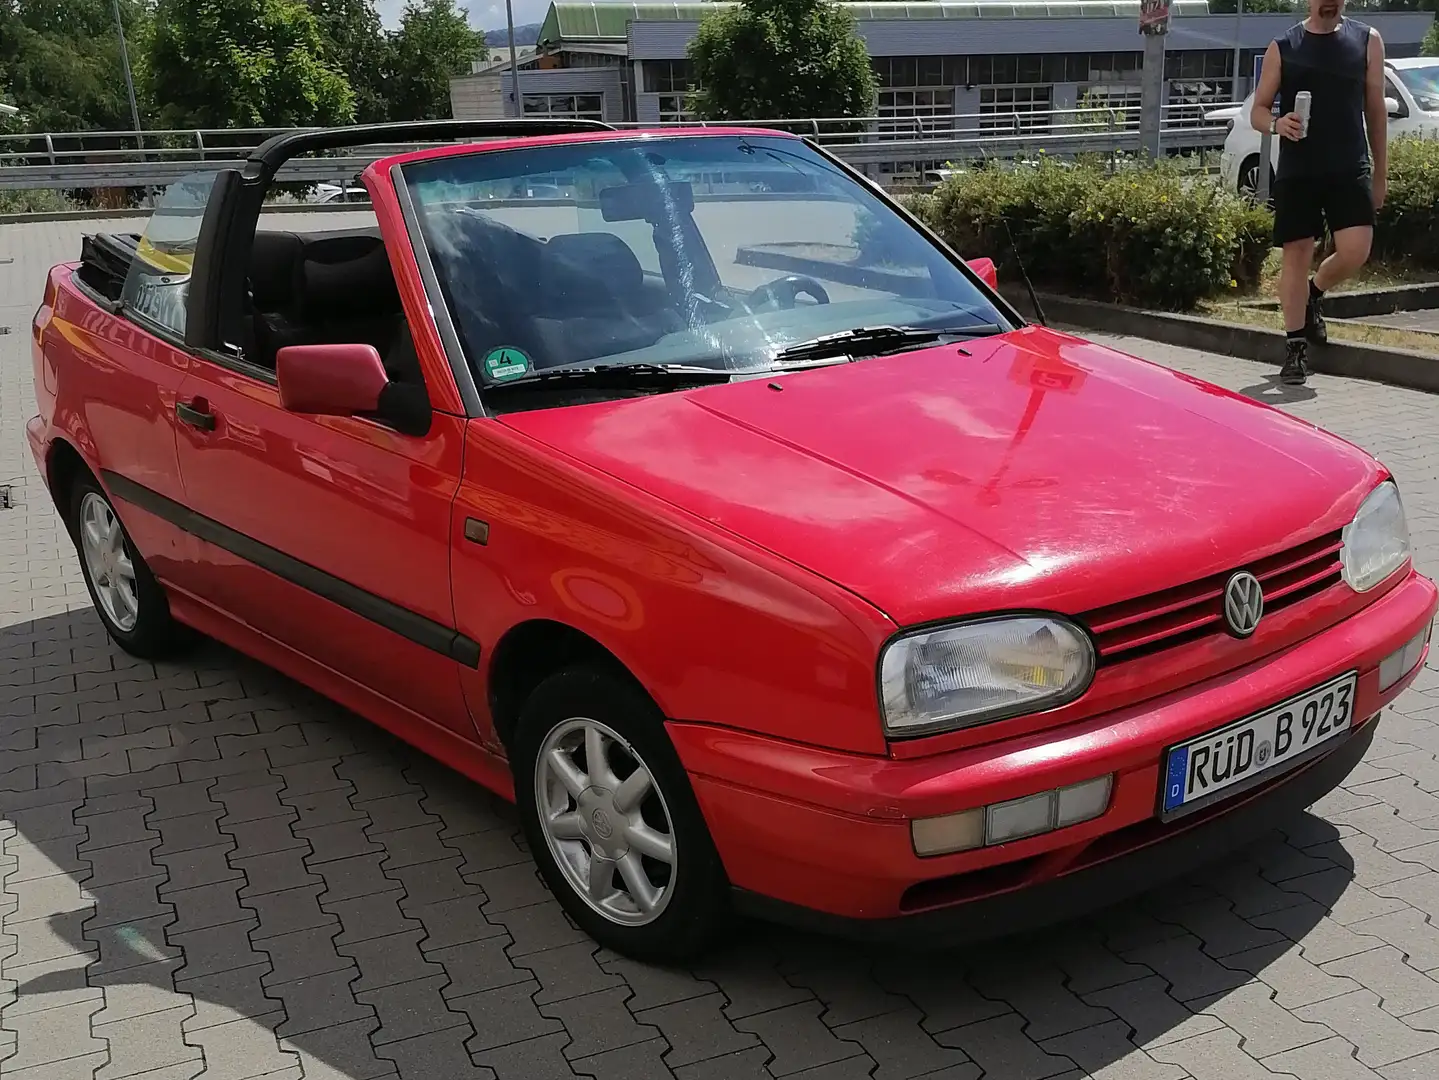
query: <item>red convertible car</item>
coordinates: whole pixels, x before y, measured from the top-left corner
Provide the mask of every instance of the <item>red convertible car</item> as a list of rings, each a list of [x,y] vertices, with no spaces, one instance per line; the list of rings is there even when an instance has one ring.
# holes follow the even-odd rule
[[[445,122],[281,135],[241,164],[173,184],[142,234],[87,237],[80,260],[52,270],[33,328],[37,414],[27,429],[35,457],[74,539],[97,611],[120,648],[154,658],[203,633],[264,660],[515,801],[534,860],[560,903],[597,941],[640,958],[678,959],[704,948],[729,910],[933,946],[1079,914],[1228,853],[1334,788],[1364,755],[1383,711],[1426,657],[1437,589],[1413,569],[1401,496],[1385,468],[1358,448],[1275,410],[1192,378],[1023,320],[987,280],[869,182],[805,139],[743,128],[628,133],[585,122]],[[429,147],[379,160],[363,174],[373,205],[318,233],[262,213],[266,193],[294,157],[420,139]]]

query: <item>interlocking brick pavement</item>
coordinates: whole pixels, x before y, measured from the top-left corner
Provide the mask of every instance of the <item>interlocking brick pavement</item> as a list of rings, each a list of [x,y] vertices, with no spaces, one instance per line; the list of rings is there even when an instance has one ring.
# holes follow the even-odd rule
[[[1341,789],[1226,866],[1071,927],[944,956],[875,952],[766,927],[740,926],[728,946],[690,972],[651,968],[600,950],[568,922],[532,871],[512,809],[365,723],[254,663],[213,645],[182,664],[141,664],[112,648],[89,609],[73,552],[23,449],[21,425],[32,408],[27,329],[45,266],[74,254],[86,225],[0,226],[0,323],[15,329],[0,340],[0,482],[14,485],[16,508],[0,512],[0,1073],[21,1080],[142,1077],[149,1079],[517,1078],[927,1080],[1243,1080],[1280,1075],[1310,1080],[1429,1080],[1439,1071],[1439,670],[1428,670],[1387,718],[1368,758]],[[1255,364],[1131,341],[1116,345],[1277,404],[1373,449],[1400,475],[1422,568],[1439,571],[1439,411],[1430,395],[1319,376],[1306,390],[1282,390]]]

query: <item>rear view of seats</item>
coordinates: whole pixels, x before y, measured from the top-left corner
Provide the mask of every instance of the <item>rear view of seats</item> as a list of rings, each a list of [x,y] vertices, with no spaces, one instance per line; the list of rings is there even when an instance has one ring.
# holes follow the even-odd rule
[[[360,343],[374,345],[393,380],[423,384],[388,255],[377,228],[313,234],[257,231],[252,252],[250,277],[255,363],[273,369],[279,349],[290,345]]]

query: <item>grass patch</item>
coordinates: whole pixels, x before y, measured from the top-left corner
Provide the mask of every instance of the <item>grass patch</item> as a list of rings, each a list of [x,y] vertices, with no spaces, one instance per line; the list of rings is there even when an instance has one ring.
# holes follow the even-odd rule
[[[1330,339],[1355,343],[1403,349],[1439,356],[1439,335],[1330,318],[1327,322]],[[1209,318],[1283,332],[1282,315],[1278,312],[1248,306],[1233,300],[1212,300],[1199,302],[1197,313]]]

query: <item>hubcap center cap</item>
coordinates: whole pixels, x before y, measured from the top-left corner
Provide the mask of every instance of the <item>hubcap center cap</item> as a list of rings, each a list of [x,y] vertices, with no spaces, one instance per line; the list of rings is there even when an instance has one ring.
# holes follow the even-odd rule
[[[625,824],[627,817],[616,808],[614,801],[614,793],[606,789],[593,787],[583,792],[576,801],[582,834],[593,850],[612,859],[617,859],[628,852]]]

